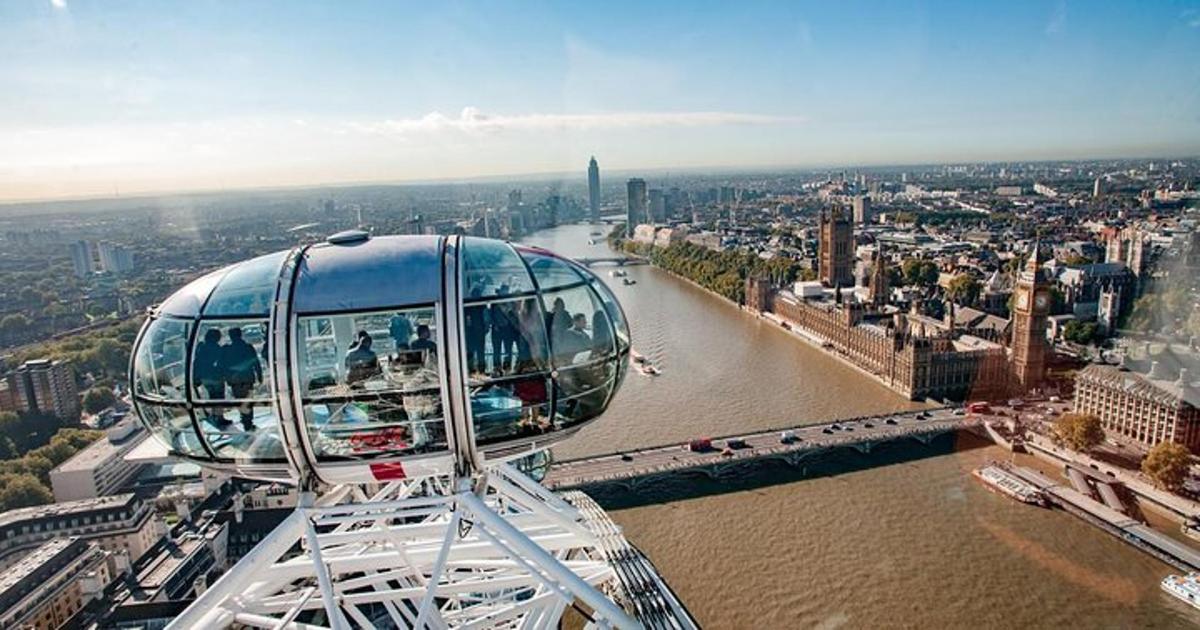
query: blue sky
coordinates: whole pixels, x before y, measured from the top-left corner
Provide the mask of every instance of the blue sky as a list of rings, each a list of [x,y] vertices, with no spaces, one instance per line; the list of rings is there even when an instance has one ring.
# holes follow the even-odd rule
[[[138,192],[362,181],[397,181],[580,170],[594,153],[604,169],[887,164],[951,161],[1200,154],[1200,2],[846,2],[712,3],[564,2],[560,3],[162,2],[0,0],[0,200]]]

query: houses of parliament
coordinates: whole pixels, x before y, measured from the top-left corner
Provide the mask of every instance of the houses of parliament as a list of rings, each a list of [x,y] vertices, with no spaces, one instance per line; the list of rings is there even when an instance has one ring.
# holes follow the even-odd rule
[[[1049,346],[1045,335],[1050,304],[1049,286],[1041,269],[1037,246],[1014,282],[1011,318],[1007,320],[946,302],[944,318],[933,318],[921,313],[921,299],[893,300],[886,257],[878,242],[865,286],[854,286],[853,223],[838,210],[821,214],[817,281],[796,283],[790,289],[775,289],[759,276],[746,279],[746,306],[830,351],[911,400],[993,398],[1038,387],[1043,381]]]

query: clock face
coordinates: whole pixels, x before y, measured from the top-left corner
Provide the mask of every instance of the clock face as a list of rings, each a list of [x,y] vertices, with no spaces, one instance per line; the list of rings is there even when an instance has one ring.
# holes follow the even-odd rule
[[[1028,308],[1029,296],[1027,292],[1019,292],[1016,298],[1016,307],[1019,309],[1024,309]]]
[[[1048,296],[1045,294],[1038,294],[1035,299],[1036,306],[1039,308],[1046,308],[1048,301]]]

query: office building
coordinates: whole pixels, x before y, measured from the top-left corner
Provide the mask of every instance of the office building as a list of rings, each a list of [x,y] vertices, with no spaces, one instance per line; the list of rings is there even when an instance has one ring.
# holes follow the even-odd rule
[[[83,279],[91,275],[95,270],[90,244],[86,241],[80,240],[69,244],[69,250],[73,266],[74,273],[78,278]]]
[[[73,371],[68,363],[56,360],[40,359],[26,361],[20,367],[4,376],[0,389],[8,390],[0,395],[0,404],[7,404],[7,409],[19,413],[40,413],[52,415],[64,420],[73,421],[80,417],[80,402]]]
[[[839,208],[829,212],[822,211],[820,217],[819,270],[818,279],[828,286],[850,287],[854,285],[853,270],[853,228]]]
[[[649,208],[650,218],[653,223],[663,223],[667,221],[666,198],[663,189],[654,188],[648,191]]]
[[[588,193],[590,218],[593,223],[598,223],[601,217],[600,200],[600,185],[598,164],[594,156],[590,160],[588,168]]]
[[[133,253],[126,248],[112,243],[101,241],[97,246],[101,269],[106,272],[118,274],[127,273],[133,271],[135,267]]]
[[[15,509],[0,513],[0,570],[10,567],[33,549],[52,539],[73,536],[92,543],[114,554],[125,554],[134,561],[152,547],[162,534],[160,523],[154,514],[153,507],[131,493],[126,494]]]
[[[630,178],[627,183],[627,203],[626,236],[632,238],[637,225],[649,222],[648,215],[648,206],[646,182],[640,178]]]
[[[1106,434],[1116,440],[1149,448],[1166,441],[1182,444],[1194,453],[1200,453],[1200,413],[1196,405],[1200,393],[1186,368],[1172,367],[1166,359],[1151,359],[1149,367],[1134,365],[1129,360],[1120,368],[1110,365],[1092,364],[1083,369],[1076,378],[1074,408],[1076,412],[1099,416]]]
[[[78,538],[58,538],[44,544],[0,576],[0,628],[59,628],[91,601],[102,597],[115,572],[107,553],[96,546]]]
[[[99,497],[117,492],[136,477],[145,465],[128,462],[125,457],[147,437],[147,433],[132,419],[128,419],[109,428],[105,437],[96,441],[50,471],[50,479],[56,501],[71,501]]]
[[[871,202],[870,197],[863,195],[857,195],[853,198],[852,205],[852,214],[853,220],[856,225],[864,225],[870,223],[872,218],[871,213]]]
[[[1098,197],[1102,196],[1103,192],[1103,187],[1102,178],[1098,177],[1094,180],[1093,190],[1092,197]]]

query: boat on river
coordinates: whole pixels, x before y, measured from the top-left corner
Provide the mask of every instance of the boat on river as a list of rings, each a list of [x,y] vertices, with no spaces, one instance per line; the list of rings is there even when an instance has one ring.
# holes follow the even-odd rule
[[[1160,585],[1165,592],[1195,608],[1200,609],[1200,574],[1190,573],[1184,576],[1170,575],[1163,579]]]
[[[1040,490],[1017,476],[1005,468],[1003,464],[991,463],[971,472],[974,476],[984,484],[988,489],[1018,501],[1031,505],[1046,506],[1046,499]]]

